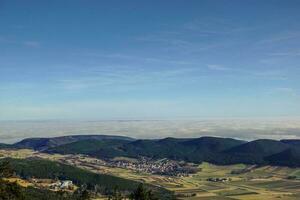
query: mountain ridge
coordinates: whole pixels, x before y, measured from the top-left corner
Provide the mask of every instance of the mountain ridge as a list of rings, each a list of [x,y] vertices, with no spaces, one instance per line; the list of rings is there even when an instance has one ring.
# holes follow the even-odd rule
[[[83,140],[92,139],[96,140],[111,139],[119,139],[131,141],[135,140],[135,139],[128,137],[124,136],[104,135],[69,135],[67,136],[63,136],[47,138],[27,138],[20,141],[12,145],[13,146],[17,148],[28,148],[41,151],[50,148],[63,145]]]
[[[0,148],[27,148],[47,153],[74,154],[84,154],[103,159],[109,159],[121,156],[136,158],[143,156],[155,159],[167,158],[175,160],[198,163],[205,162],[210,162],[216,164],[227,165],[241,163],[248,164],[265,165],[269,164],[272,165],[296,167],[300,167],[300,148],[299,144],[300,140],[282,140],[260,139],[251,141],[237,140],[239,139],[206,136],[197,138],[174,138],[170,137],[161,139],[136,139],[124,136],[104,135],[73,135],[50,138],[28,138],[9,146],[5,144],[0,145]]]

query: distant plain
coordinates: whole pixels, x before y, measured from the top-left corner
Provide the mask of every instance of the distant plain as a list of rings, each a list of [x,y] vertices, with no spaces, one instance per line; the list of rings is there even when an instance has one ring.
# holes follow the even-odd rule
[[[214,136],[236,138],[245,140],[264,139],[296,139],[300,138],[300,119],[213,119],[206,120],[192,119],[188,119],[186,120],[110,120],[88,121],[66,121],[62,120],[44,121],[0,121],[0,141],[3,143],[12,143],[28,137],[50,137],[67,135],[88,134],[97,134],[120,135],[128,136],[140,139],[151,138],[178,137],[187,137]]]

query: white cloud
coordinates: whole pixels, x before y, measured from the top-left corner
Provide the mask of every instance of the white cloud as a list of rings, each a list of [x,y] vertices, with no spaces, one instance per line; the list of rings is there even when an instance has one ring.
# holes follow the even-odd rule
[[[47,137],[77,134],[99,134],[124,135],[139,138],[152,138],[177,137],[192,137],[209,136],[230,137],[249,140],[264,138],[275,139],[286,139],[300,139],[300,122],[299,118],[294,118],[292,119],[221,119],[201,120],[197,119],[191,120],[122,120],[113,121],[115,120],[72,121],[59,120],[51,121],[10,121],[0,122],[0,138],[2,142],[14,142],[27,137]]]
[[[181,67],[162,69],[156,69],[132,68],[124,66],[113,66],[111,67],[107,66],[105,67],[95,67],[90,71],[93,73],[90,73],[85,76],[76,77],[72,77],[68,79],[57,80],[55,84],[59,88],[67,90],[71,90],[96,89],[100,89],[104,90],[108,89],[119,90],[130,90],[139,88],[142,86],[148,86],[152,88],[159,87],[174,85],[178,84],[178,79],[182,80],[182,77],[187,77],[187,74],[193,74],[199,70],[199,68],[191,67]],[[188,81],[193,81],[190,77]]]

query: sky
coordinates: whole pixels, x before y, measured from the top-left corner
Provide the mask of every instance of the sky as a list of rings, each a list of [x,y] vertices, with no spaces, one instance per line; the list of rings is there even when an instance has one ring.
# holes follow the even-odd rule
[[[150,1],[132,0],[112,0],[108,1],[96,0],[0,0],[0,120],[34,120],[71,119],[82,120],[99,119],[103,120],[120,119],[159,119],[230,118],[296,118],[300,116],[300,1],[294,0],[188,0],[154,0]]]

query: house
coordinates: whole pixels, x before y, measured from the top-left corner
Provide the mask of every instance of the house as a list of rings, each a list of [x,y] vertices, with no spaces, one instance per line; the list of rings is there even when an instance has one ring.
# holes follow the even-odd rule
[[[64,181],[58,181],[49,185],[50,188],[54,190],[58,190],[71,189],[73,188],[73,184],[72,181],[68,180]]]
[[[61,186],[60,184],[60,189],[72,189],[73,188],[73,184],[72,181],[66,180],[68,181],[62,181]]]

